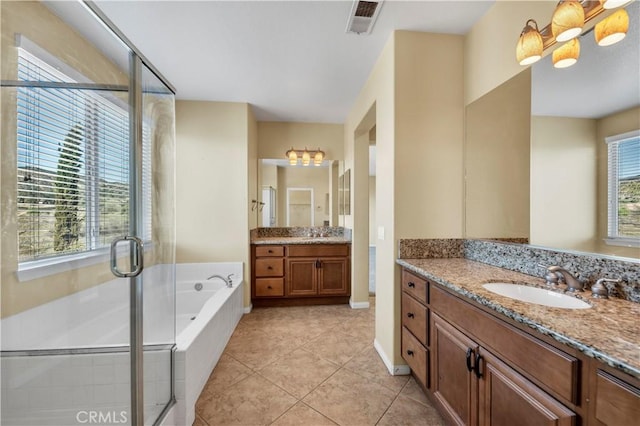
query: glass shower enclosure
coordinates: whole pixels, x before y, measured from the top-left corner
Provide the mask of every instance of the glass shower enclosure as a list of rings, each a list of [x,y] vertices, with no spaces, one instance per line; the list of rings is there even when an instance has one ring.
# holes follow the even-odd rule
[[[173,88],[92,3],[76,1],[54,2],[25,1],[0,3],[2,22],[1,102],[2,106],[0,184],[0,278],[1,300],[0,337],[1,425],[158,424],[174,402],[172,369],[175,344],[175,236],[174,213],[175,110]]]

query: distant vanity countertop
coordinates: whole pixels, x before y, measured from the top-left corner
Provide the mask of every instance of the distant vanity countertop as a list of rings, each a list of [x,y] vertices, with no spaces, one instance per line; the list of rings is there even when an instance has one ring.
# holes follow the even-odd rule
[[[351,240],[345,237],[332,236],[330,237],[290,237],[283,236],[279,237],[260,237],[251,239],[251,244],[260,245],[269,245],[292,244],[350,244]]]
[[[435,281],[454,292],[534,329],[609,365],[640,379],[640,304],[617,298],[601,299],[592,298],[589,290],[579,294],[580,298],[593,306],[588,309],[572,309],[554,308],[523,302],[493,293],[481,286],[489,282],[508,282],[534,285],[545,287],[544,279],[461,258],[449,259],[398,259],[397,263],[409,270]]]

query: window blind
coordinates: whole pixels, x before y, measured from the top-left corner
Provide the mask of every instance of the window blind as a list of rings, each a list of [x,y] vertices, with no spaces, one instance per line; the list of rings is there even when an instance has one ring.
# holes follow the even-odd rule
[[[608,146],[608,235],[610,239],[635,239],[640,240],[640,131],[635,131],[626,134],[614,136],[606,139]]]
[[[89,251],[108,246],[114,238],[128,234],[129,224],[129,118],[125,104],[107,93],[73,88],[48,88],[20,87],[17,96],[17,111],[18,241],[20,262]],[[18,59],[18,78],[23,81],[74,82],[71,78],[20,47]],[[150,186],[151,170],[149,163],[143,170],[143,210],[151,212]],[[151,237],[151,214],[144,214],[144,238]],[[143,146],[143,160],[150,161],[148,131]]]

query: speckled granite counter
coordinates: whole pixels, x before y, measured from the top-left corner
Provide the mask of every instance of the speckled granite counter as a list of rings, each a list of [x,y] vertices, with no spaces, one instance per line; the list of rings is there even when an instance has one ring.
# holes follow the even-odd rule
[[[251,240],[251,244],[261,245],[296,244],[350,244],[351,240],[345,237],[331,236],[333,237],[259,237]]]
[[[544,288],[544,279],[461,258],[449,258],[447,259],[398,259],[397,263],[410,270],[435,281],[463,296],[469,298],[541,333],[552,337],[557,341],[579,350],[587,355],[634,376],[640,379],[640,304],[616,298],[606,299],[593,299],[589,290],[579,296],[593,306],[589,309],[571,310],[559,308],[554,308],[522,302],[493,293],[483,288],[482,284],[489,282],[509,282],[536,285]]]

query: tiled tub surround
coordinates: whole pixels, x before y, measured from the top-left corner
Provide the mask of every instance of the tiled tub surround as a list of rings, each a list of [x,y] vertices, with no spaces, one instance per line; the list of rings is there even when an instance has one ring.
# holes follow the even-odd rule
[[[465,258],[541,278],[546,270],[538,265],[557,265],[566,269],[582,282],[587,290],[600,278],[623,279],[621,284],[606,283],[612,296],[640,303],[640,260],[624,260],[595,254],[560,251],[522,244],[516,244],[503,241],[462,239],[406,239],[399,242],[398,250],[400,259],[455,258]]]
[[[251,230],[250,236],[252,244],[260,245],[271,244],[338,244],[351,243],[351,230],[343,227],[285,227],[277,228],[259,228]]]
[[[485,289],[481,285],[490,282],[510,282],[545,287],[544,279],[462,258],[450,258],[448,259],[400,259],[396,262],[409,270],[433,280],[457,293],[529,327],[562,343],[574,348],[611,366],[634,376],[640,378],[640,323],[637,319],[640,315],[640,304],[616,298],[604,299],[592,299],[589,291],[578,296],[593,306],[589,309],[573,310],[553,308],[522,302],[495,294]]]

